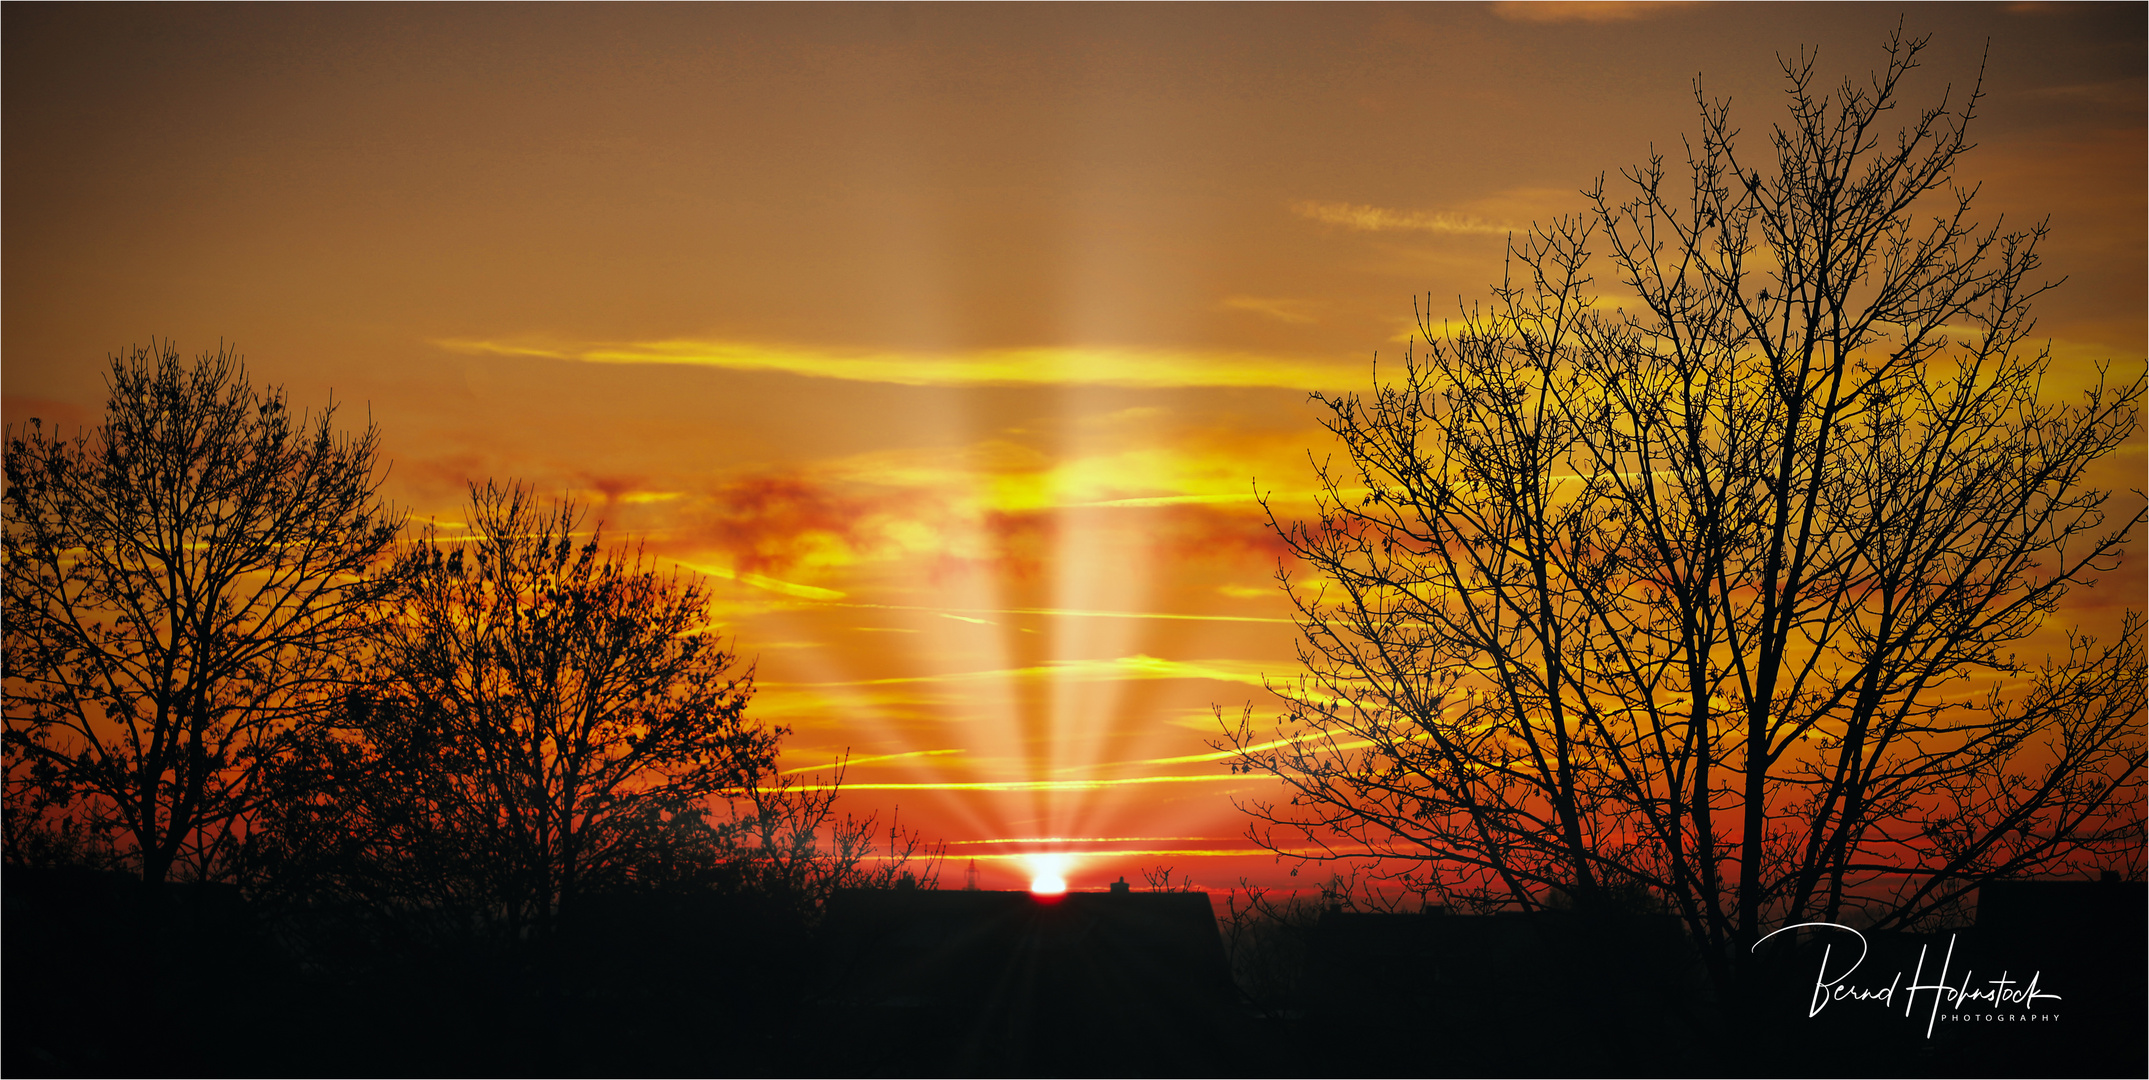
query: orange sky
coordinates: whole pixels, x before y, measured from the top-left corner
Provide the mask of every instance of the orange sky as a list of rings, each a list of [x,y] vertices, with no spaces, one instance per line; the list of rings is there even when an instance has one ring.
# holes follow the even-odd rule
[[[1074,888],[1170,863],[1204,886],[1288,879],[1249,846],[1229,798],[1274,790],[1208,759],[1213,705],[1275,714],[1262,682],[1294,672],[1293,635],[1250,492],[1303,493],[1308,449],[1328,453],[1305,393],[1364,385],[1374,351],[1398,358],[1414,296],[1481,297],[1498,272],[1505,230],[1582,206],[1577,189],[1695,131],[1694,74],[1759,138],[1781,101],[1776,53],[1816,45],[1829,80],[1868,72],[1898,14],[1882,6],[1527,6],[24,6],[4,9],[4,322],[5,418],[94,423],[105,355],[157,334],[191,351],[229,339],[301,406],[336,400],[384,428],[392,497],[419,516],[454,524],[466,479],[515,477],[586,499],[611,533],[720,580],[718,617],[759,665],[761,716],[791,726],[787,767],[852,755],[850,808],[890,810],[950,845],[952,881],[973,856],[988,887],[1014,885],[1024,854],[1074,849]],[[1913,6],[1905,28],[1934,38],[1908,100],[1964,91],[1989,40],[1988,96],[1969,167],[1986,217],[2052,218],[2045,266],[2070,281],[2039,308],[2068,380],[2102,357],[2135,374],[2145,353],[2145,23],[2141,5]],[[2089,601],[2141,603],[2143,577],[2133,564]],[[2139,436],[2105,481],[2142,486]]]

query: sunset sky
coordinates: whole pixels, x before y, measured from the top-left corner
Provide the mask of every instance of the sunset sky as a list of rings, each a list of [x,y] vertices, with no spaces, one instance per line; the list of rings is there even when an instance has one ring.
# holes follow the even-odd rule
[[[1817,47],[1825,83],[1870,72],[1896,22],[1933,42],[1906,95],[1913,106],[1966,94],[1989,47],[1983,107],[1967,169],[1983,220],[2051,221],[2045,270],[2069,281],[2039,306],[2068,393],[2103,359],[2131,378],[2145,357],[2145,17],[2142,5],[1547,5],[7,6],[4,16],[4,323],[5,420],[94,425],[108,353],[169,336],[188,354],[227,340],[298,405],[381,426],[394,502],[453,531],[468,481],[516,478],[583,501],[608,535],[712,580],[714,616],[758,670],[758,715],[791,728],[784,767],[804,770],[851,754],[845,806],[890,814],[948,844],[947,885],[975,858],[985,887],[1015,887],[1037,853],[1066,852],[1075,889],[1170,864],[1202,886],[1288,882],[1286,866],[1253,849],[1231,799],[1275,795],[1275,782],[1230,774],[1213,749],[1217,717],[1278,712],[1264,684],[1293,676],[1295,636],[1254,492],[1303,514],[1313,455],[1334,453],[1307,393],[1362,388],[1405,347],[1415,299],[1448,312],[1498,279],[1508,231],[1584,207],[1580,189],[1698,133],[1693,85],[1730,100],[1756,158],[1783,102],[1779,55]],[[2143,577],[2132,559],[2069,618],[2142,601]],[[2115,488],[2143,486],[2140,434],[2098,477]]]

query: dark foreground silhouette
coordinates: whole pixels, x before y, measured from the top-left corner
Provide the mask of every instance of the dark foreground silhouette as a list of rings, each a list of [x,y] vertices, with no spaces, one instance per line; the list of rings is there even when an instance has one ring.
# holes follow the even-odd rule
[[[837,1071],[993,1075],[1214,1075],[1263,1071],[1254,1026],[1238,998],[1208,896],[1203,893],[1071,893],[1056,898],[988,891],[849,890],[831,899],[823,938],[829,967],[825,1006],[840,1052]]]
[[[2035,1007],[1965,1005],[1926,1034],[1927,1002],[1839,1002],[1808,1016],[1824,947],[1841,970],[1851,939],[1788,941],[1756,973],[1754,999],[1736,1007],[1711,998],[1674,925],[1660,917],[1549,912],[1534,915],[1360,914],[1331,909],[1266,936],[1272,978],[1249,984],[1247,956],[1227,956],[1208,897],[1200,893],[1075,893],[1050,902],[1022,893],[893,889],[839,891],[818,917],[767,898],[706,891],[596,897],[550,941],[512,944],[403,935],[383,913],[259,908],[227,887],[144,887],[136,878],[86,869],[5,870],[4,1069],[7,1075],[1640,1075],[2143,1076],[2145,1069],[2144,885],[2118,882],[2001,883],[1988,887],[1977,925],[1952,933],[1878,936],[1850,984],[1878,990],[1892,979],[1932,982],[1951,942],[1949,985],[2022,987],[2033,972],[2053,998]],[[1974,1020],[2030,1010],[2047,1020]]]

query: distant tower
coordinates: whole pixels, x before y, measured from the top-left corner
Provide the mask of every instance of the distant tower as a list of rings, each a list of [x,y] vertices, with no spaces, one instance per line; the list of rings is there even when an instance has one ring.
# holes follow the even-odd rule
[[[966,873],[964,891],[978,891],[978,880],[975,860],[971,858]]]

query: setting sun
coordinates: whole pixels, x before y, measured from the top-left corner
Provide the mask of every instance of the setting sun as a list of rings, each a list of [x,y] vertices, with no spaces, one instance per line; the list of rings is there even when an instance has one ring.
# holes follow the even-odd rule
[[[1022,857],[1030,871],[1029,892],[1040,897],[1055,897],[1065,894],[1068,889],[1066,874],[1071,862],[1066,856],[1055,854],[1036,854]]]

